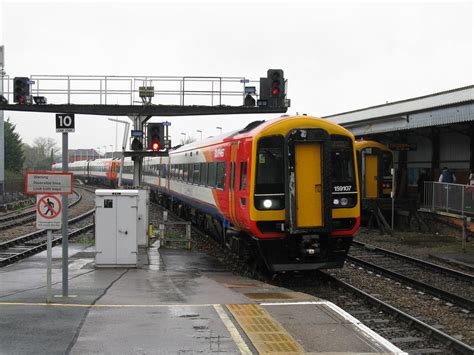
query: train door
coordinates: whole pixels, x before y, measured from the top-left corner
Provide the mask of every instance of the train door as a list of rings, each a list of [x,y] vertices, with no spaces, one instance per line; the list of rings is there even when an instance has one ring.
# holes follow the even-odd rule
[[[372,154],[366,154],[365,157],[365,174],[364,178],[365,182],[365,198],[377,198],[378,196],[378,155]]]
[[[311,228],[323,226],[322,201],[321,148],[321,143],[314,142],[310,143],[295,144],[295,173],[296,195],[296,224],[297,228]]]
[[[296,129],[288,133],[285,150],[285,158],[287,162],[285,184],[286,188],[285,195],[286,218],[290,233],[295,234],[304,232],[325,233],[330,231],[332,220],[331,194],[332,186],[328,169],[331,165],[331,143],[329,134],[324,129],[312,128]]]
[[[229,184],[229,214],[231,221],[232,219],[233,224],[237,224],[236,210],[237,206],[236,197],[236,188],[237,166],[237,156],[239,144],[236,142],[231,144],[230,151],[230,168],[229,173],[230,171]]]

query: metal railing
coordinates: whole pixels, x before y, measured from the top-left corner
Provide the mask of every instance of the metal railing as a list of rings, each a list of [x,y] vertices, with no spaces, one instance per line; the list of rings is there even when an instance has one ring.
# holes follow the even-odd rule
[[[430,210],[458,214],[462,216],[474,216],[474,186],[450,183],[430,182],[424,182],[424,190],[423,207]]]
[[[204,105],[208,106],[225,105],[242,105],[245,97],[245,86],[258,86],[260,81],[247,79],[243,77],[211,77],[187,76],[183,77],[173,76],[107,76],[93,75],[89,76],[83,75],[30,75],[30,80],[34,82],[31,86],[31,96],[43,96],[47,98],[48,103],[63,104],[100,104],[141,105],[142,101],[139,95],[139,87],[154,87],[154,94],[153,103],[167,105]],[[4,96],[13,103],[13,78],[7,75],[3,78],[5,91]]]

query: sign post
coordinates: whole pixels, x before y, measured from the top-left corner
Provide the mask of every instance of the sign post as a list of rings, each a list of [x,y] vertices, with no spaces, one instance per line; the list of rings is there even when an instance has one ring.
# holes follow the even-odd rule
[[[59,195],[52,195],[37,195],[37,202],[36,207],[37,217],[36,224],[38,229],[47,229],[47,295],[47,302],[52,303],[52,229],[61,229],[61,213],[62,209],[61,202]]]
[[[68,132],[75,132],[75,118],[74,114],[56,114],[56,133],[62,133],[62,173],[68,173]],[[62,216],[62,271],[63,269],[62,278],[62,293],[63,297],[68,297],[68,210],[66,207]],[[62,199],[63,206],[67,206],[67,196],[63,194]]]
[[[67,235],[67,218],[64,224],[64,215],[67,214],[67,195],[73,193],[73,175],[69,173],[43,172],[27,172],[25,179],[25,192],[28,194],[37,194],[36,213],[36,225],[38,229],[47,229],[47,302],[52,302],[52,229],[63,229],[66,224],[66,237]],[[66,265],[66,291],[67,289],[67,263]],[[64,281],[64,267],[63,269],[63,283]]]

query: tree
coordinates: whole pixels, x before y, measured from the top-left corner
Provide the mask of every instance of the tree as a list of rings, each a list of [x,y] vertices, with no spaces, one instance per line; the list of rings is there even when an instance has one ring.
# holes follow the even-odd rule
[[[25,156],[25,168],[36,168],[49,169],[54,162],[54,157],[59,151],[59,147],[57,147],[55,140],[49,137],[37,137],[33,142],[33,147],[26,144],[23,145]]]
[[[24,156],[22,148],[22,144],[20,136],[15,130],[16,126],[8,119],[4,124],[4,143],[5,159],[5,170],[13,171],[18,172],[22,169],[24,160]]]

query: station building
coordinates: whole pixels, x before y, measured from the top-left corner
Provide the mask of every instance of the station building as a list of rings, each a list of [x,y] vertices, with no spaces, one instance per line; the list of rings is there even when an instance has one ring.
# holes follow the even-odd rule
[[[389,146],[394,152],[394,166],[397,170],[397,179],[398,183],[397,194],[401,196],[407,196],[415,194],[417,190],[418,177],[423,172],[428,174],[432,181],[437,181],[443,167],[447,167],[454,172],[458,183],[463,184],[467,183],[470,169],[474,169],[474,85],[472,85],[428,95],[345,112],[324,117],[340,124],[351,131],[359,139],[369,139],[377,141]]]

